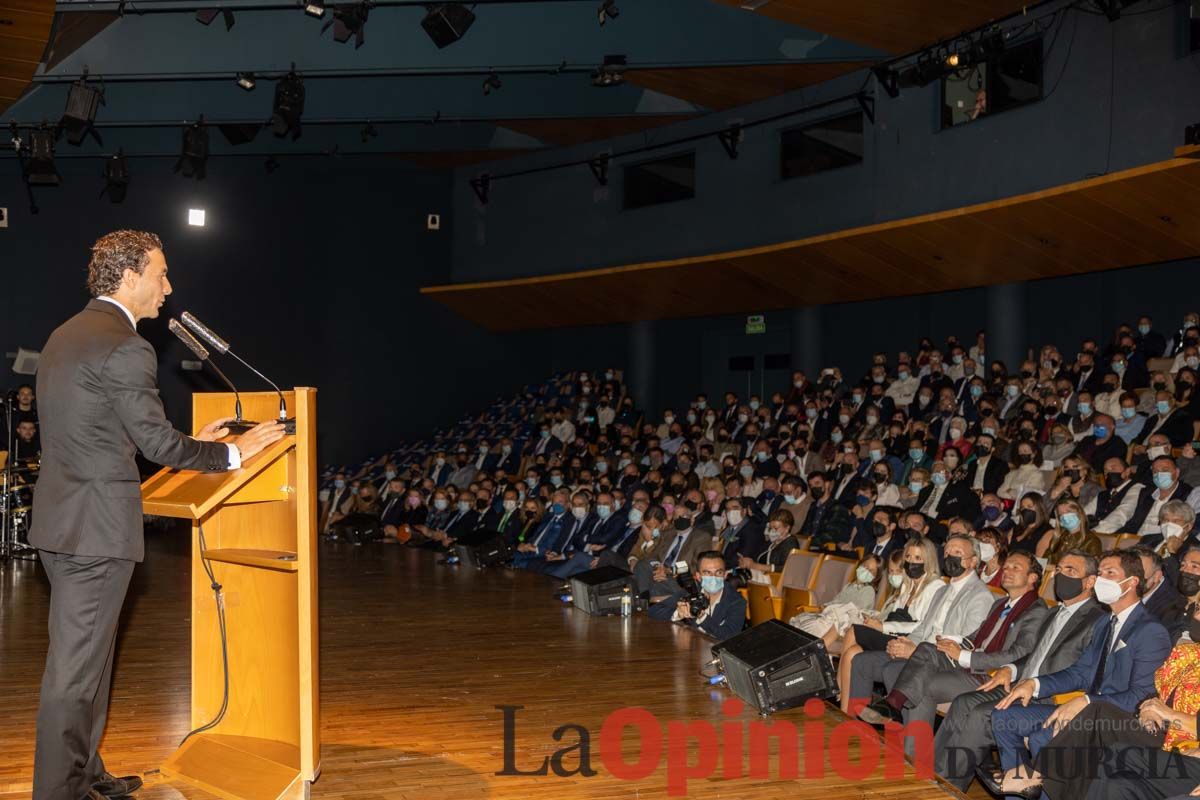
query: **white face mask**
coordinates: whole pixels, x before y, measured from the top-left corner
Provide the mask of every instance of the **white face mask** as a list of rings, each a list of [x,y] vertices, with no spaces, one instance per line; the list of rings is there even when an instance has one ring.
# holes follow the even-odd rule
[[[743,513],[740,509],[732,509],[727,512],[726,517],[729,525],[734,526],[738,525],[742,521]]]
[[[1183,533],[1183,529],[1181,525],[1171,522],[1166,522],[1161,525],[1161,532],[1165,540],[1166,539],[1177,537],[1182,537]]]
[[[870,584],[873,580],[873,575],[867,568],[860,566],[856,569],[856,577],[858,582],[864,584]]]
[[[980,546],[981,559],[985,562],[989,562],[996,556],[996,549],[994,545],[981,541]]]
[[[1127,578],[1120,582],[1107,578],[1101,577],[1096,580],[1094,589],[1097,600],[1101,603],[1110,605],[1120,599],[1129,589],[1122,590],[1121,585],[1131,579]]]
[[[587,508],[583,507],[575,506],[572,509],[572,513],[574,517],[578,520],[583,520],[587,516],[588,512]]]
[[[894,588],[900,588],[903,582],[903,575],[899,574],[890,574],[888,577],[888,581],[890,585]]]

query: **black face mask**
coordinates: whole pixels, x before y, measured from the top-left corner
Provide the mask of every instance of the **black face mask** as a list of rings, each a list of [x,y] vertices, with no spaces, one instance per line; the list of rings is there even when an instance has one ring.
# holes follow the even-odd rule
[[[921,577],[925,574],[925,566],[923,563],[909,562],[905,562],[904,569],[907,576],[913,579],[917,579]]]
[[[1023,525],[1028,526],[1033,524],[1036,522],[1037,516],[1036,512],[1032,509],[1021,509],[1020,513],[1020,517]]]
[[[1155,391],[1165,391],[1167,384],[1163,381],[1157,381],[1152,384]]]
[[[1177,581],[1177,587],[1182,595],[1190,597],[1196,594],[1200,589],[1200,576],[1180,572]],[[1190,624],[1197,624],[1196,620],[1189,620]],[[1200,641],[1200,639],[1195,639],[1192,641]]]
[[[883,523],[874,520],[872,524],[873,533],[876,538],[884,538],[888,533],[888,527]]]
[[[1079,480],[1081,476],[1081,471],[1078,469],[1069,469],[1064,471],[1064,476],[1069,478],[1073,483]]]
[[[943,573],[952,579],[958,577],[965,573],[966,569],[962,562],[961,556],[945,556]]]
[[[1115,489],[1123,483],[1124,479],[1122,472],[1107,472],[1105,478],[1106,484],[1109,489]]]
[[[809,493],[811,497],[815,502],[821,500],[824,495],[824,487],[810,487]]]
[[[1033,455],[1029,453],[1019,453],[1017,457],[1018,463],[1023,465],[1032,463],[1033,459]]]
[[[684,503],[684,507],[691,512],[695,512],[699,508],[699,504],[694,501],[689,500]]]
[[[685,517],[679,517],[674,522],[674,527],[676,531],[681,532],[688,530],[691,526],[691,521]]]
[[[1083,579],[1076,577],[1069,577],[1060,573],[1054,576],[1054,592],[1056,599],[1060,602],[1064,602],[1080,595],[1083,590]]]
[[[986,445],[978,445],[975,449],[976,454],[981,457],[985,457],[991,453],[991,448]]]

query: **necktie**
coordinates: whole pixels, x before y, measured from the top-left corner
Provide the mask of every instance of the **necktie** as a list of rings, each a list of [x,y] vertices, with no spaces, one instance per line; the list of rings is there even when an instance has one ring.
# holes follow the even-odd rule
[[[506,512],[503,516],[497,529],[503,531],[509,518],[513,512]]]
[[[1106,631],[1104,646],[1099,659],[1096,672],[1088,694],[1098,694],[1103,681],[1106,662],[1114,641],[1114,636],[1117,625],[1117,619],[1116,615],[1111,615]]]
[[[386,517],[397,501],[397,498],[392,498],[394,499],[389,500],[385,508],[381,517]]]
[[[675,558],[682,546],[684,539],[684,534],[679,534],[676,539],[663,562],[670,564],[674,562]]]

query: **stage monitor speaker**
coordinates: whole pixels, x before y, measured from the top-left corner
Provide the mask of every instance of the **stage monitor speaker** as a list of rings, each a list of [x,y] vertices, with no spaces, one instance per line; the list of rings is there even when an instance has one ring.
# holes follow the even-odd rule
[[[713,647],[713,656],[718,658],[731,691],[764,715],[801,705],[810,698],[826,699],[837,694],[836,676],[829,656],[821,639],[777,620],[770,620],[728,639]]]
[[[632,573],[614,566],[604,566],[575,575],[570,580],[572,600],[575,607],[589,614],[599,616],[621,614],[621,602],[626,585],[635,602],[637,598],[636,584]]]
[[[486,567],[501,565],[512,560],[512,551],[505,539],[494,531],[489,531],[478,537],[465,537],[459,540],[454,546],[455,553],[459,558],[461,565],[482,569]]]

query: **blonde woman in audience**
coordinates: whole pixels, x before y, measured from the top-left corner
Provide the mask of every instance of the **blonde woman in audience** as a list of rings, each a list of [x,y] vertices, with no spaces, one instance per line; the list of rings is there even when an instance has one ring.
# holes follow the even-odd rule
[[[1046,489],[1047,475],[1041,468],[1043,461],[1041,452],[1033,441],[1023,440],[1016,444],[1014,451],[1015,455],[1010,468],[997,494],[1004,499],[1015,501],[1029,492],[1043,493]]]
[[[1071,455],[1062,460],[1061,465],[1054,475],[1051,486],[1044,499],[1048,510],[1052,509],[1061,500],[1073,500],[1084,508],[1094,503],[1101,490],[1100,486],[1091,479],[1091,470],[1089,464],[1082,458],[1076,455]]]
[[[899,592],[891,609],[880,619],[865,615],[862,624],[875,629],[889,636],[902,636],[911,632],[924,616],[938,588],[942,586],[937,547],[927,537],[907,542],[903,551],[903,562],[904,574]],[[854,629],[852,625],[846,632],[843,642],[843,649],[838,668],[839,685],[842,710],[849,713],[851,664],[853,659],[862,649],[855,640]]]
[[[1068,426],[1062,423],[1055,423],[1050,429],[1048,442],[1042,448],[1042,456],[1043,462],[1048,462],[1056,466],[1060,465],[1065,458],[1075,451],[1076,445],[1074,438]]]
[[[1034,554],[1040,559],[1044,559],[1050,564],[1056,564],[1060,554],[1072,549],[1078,549],[1090,555],[1099,556],[1104,550],[1103,544],[1096,535],[1089,530],[1086,516],[1080,504],[1073,500],[1060,500],[1055,506],[1055,525],[1044,533]]]
[[[882,560],[876,555],[868,555],[858,562],[853,579],[819,612],[802,612],[791,619],[790,624],[824,640],[827,649],[831,648],[846,632],[852,624],[862,623],[866,614],[873,614],[879,585],[885,571]],[[897,571],[902,574],[902,567],[898,564]]]

